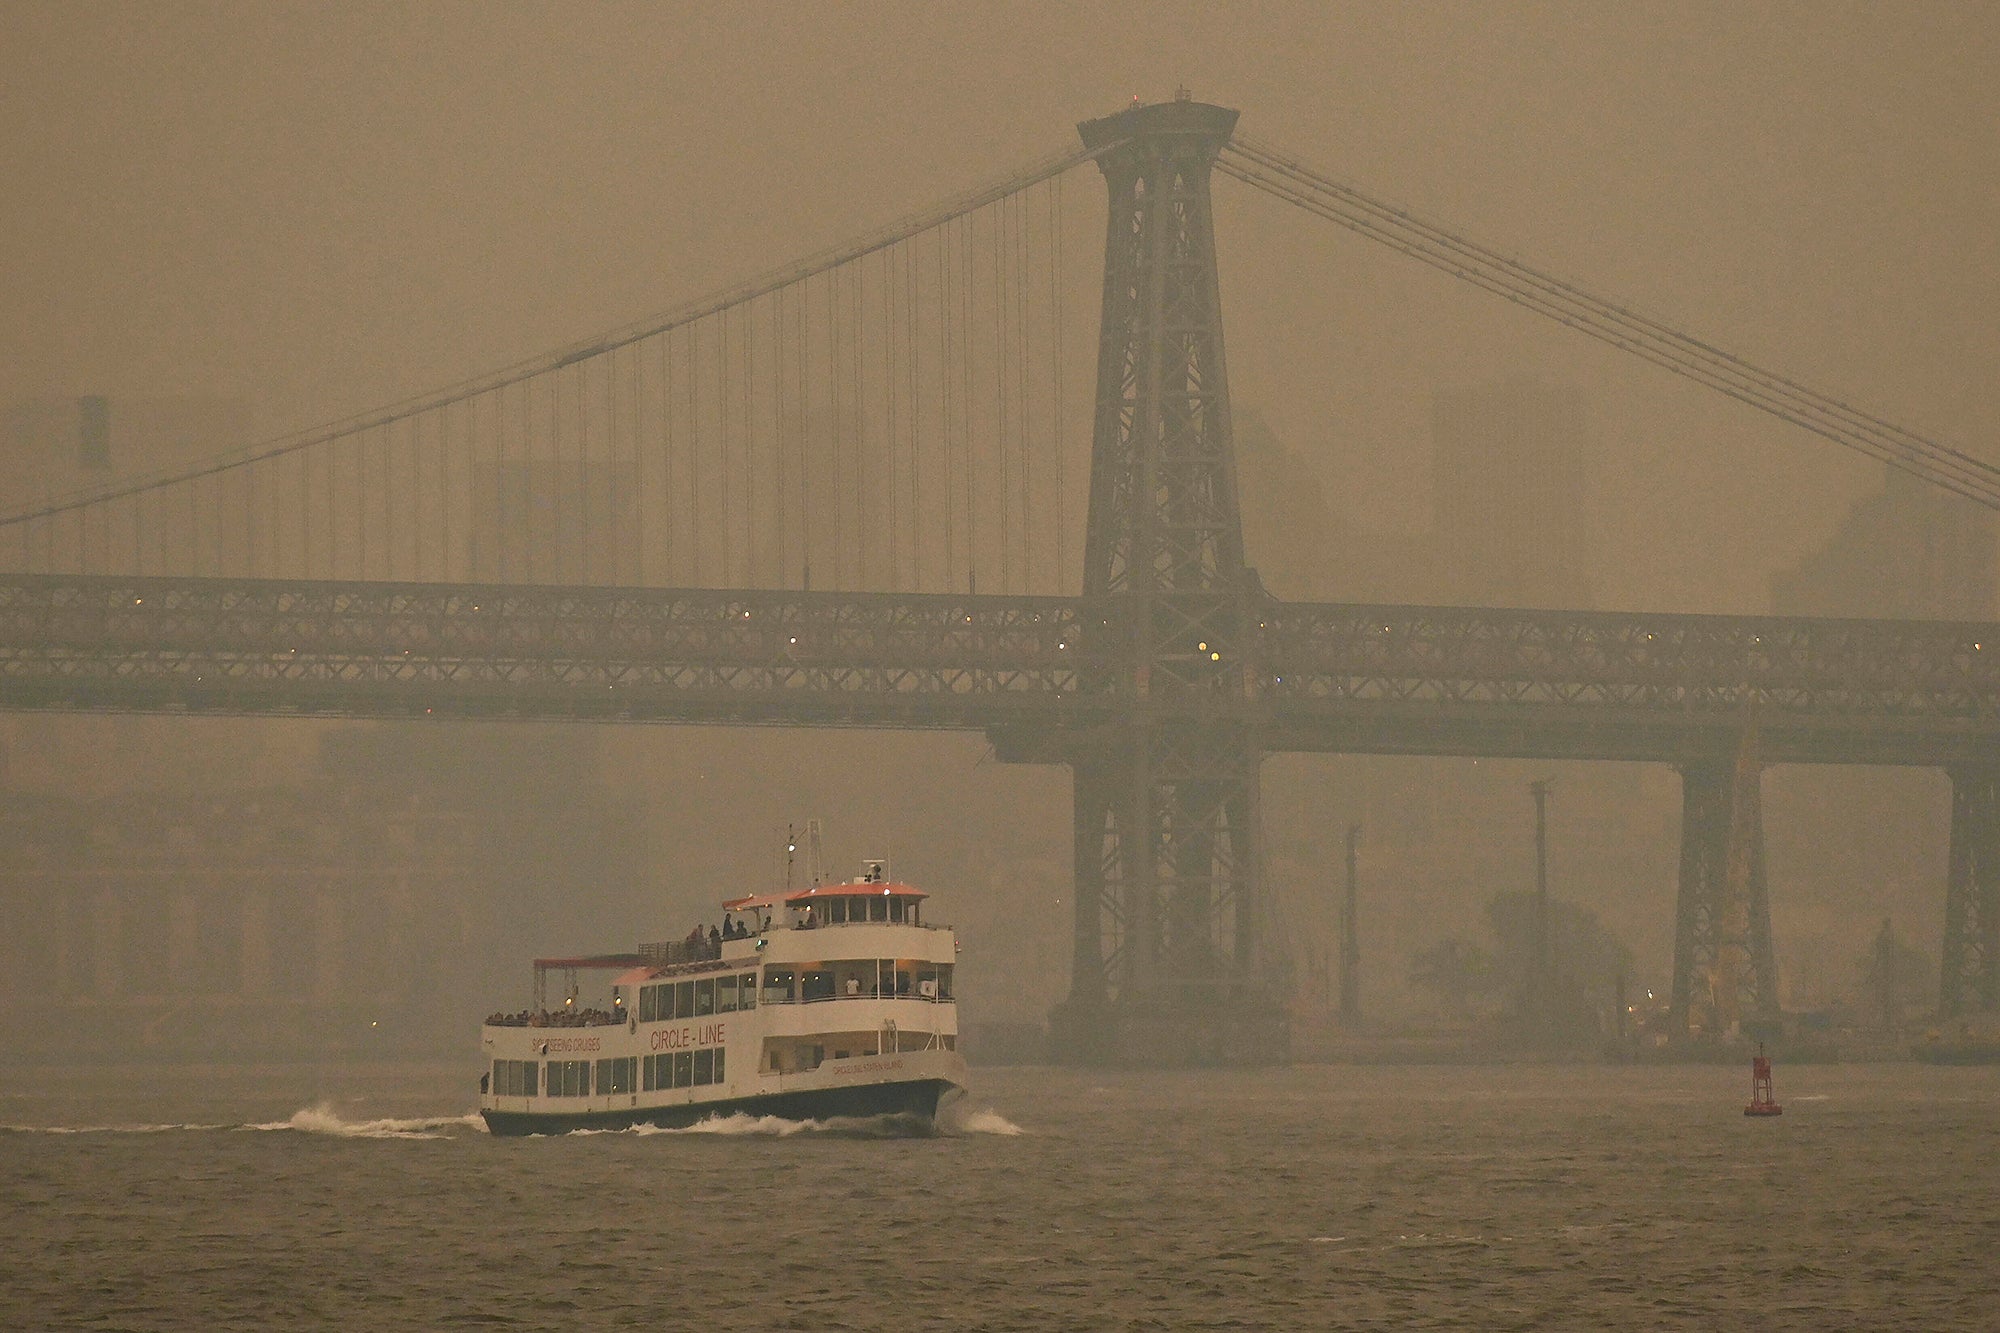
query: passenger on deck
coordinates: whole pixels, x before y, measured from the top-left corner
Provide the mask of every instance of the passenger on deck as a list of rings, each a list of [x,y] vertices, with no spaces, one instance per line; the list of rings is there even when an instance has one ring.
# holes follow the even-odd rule
[[[708,942],[711,955],[719,957],[721,937],[720,933],[715,927],[711,926],[708,935]]]

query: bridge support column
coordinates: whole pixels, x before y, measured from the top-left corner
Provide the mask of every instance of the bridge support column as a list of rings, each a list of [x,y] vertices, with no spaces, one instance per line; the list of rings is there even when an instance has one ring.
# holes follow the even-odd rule
[[[2000,1010],[2000,766],[1951,768],[1952,815],[1939,1008],[1940,1018],[1954,1018]]]
[[[1051,1018],[1052,1049],[1063,1062],[1164,1066],[1268,1062],[1286,1055],[1286,1018],[1265,976],[1259,843],[1259,750],[1245,727],[1173,724],[1132,728],[1112,753],[1077,763],[1075,792],[1076,923],[1071,995]]]
[[[1670,1013],[1672,1030],[1679,1036],[1724,1034],[1741,1021],[1775,1018],[1778,1011],[1775,960],[1770,920],[1759,793],[1761,769],[1751,761],[1719,759],[1682,764],[1683,809],[1674,966]]]

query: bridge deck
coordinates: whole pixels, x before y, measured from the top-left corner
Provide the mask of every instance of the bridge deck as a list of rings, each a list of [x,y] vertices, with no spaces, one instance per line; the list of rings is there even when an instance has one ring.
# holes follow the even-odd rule
[[[1990,762],[2000,750],[2000,626],[1960,623],[1525,611],[1255,602],[1248,660],[1192,666],[1184,676],[1140,682],[1118,676],[1091,648],[1116,638],[1125,604],[1070,598],[306,582],[73,575],[0,577],[0,708],[387,717],[446,716],[991,730],[1012,757],[1058,759],[1080,736],[1144,709],[1168,718],[1239,720],[1259,728],[1268,749],[1670,760],[1730,749],[1752,713],[1768,760],[1926,764]]]

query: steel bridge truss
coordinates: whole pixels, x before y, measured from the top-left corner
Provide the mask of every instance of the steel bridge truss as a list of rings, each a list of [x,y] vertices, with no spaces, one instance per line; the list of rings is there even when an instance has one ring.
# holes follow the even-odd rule
[[[556,587],[362,584],[41,576],[0,583],[0,691],[8,706],[392,716],[436,715],[809,725],[985,727],[1022,715],[1044,716],[1078,697],[1076,602],[1071,599],[862,595]]]
[[[1746,712],[1754,712],[1764,761],[1979,767],[2000,745],[2000,625],[1293,603],[1262,596],[1158,595],[1139,622],[1127,598],[868,594],[39,575],[0,577],[0,707],[114,711],[293,712],[382,717],[449,711],[524,717],[649,719],[806,725],[825,720],[907,725],[914,709],[948,729],[1032,727],[1009,743],[1023,760],[1053,762],[1033,738],[1038,731],[1097,726],[1138,707],[1151,717],[1254,727],[1260,748],[1666,761],[1735,754]],[[1135,639],[1152,651],[1146,672],[1118,671]]]

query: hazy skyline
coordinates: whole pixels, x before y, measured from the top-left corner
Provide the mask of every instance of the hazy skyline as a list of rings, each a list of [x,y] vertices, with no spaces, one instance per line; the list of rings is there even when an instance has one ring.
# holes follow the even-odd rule
[[[833,243],[1075,141],[1074,122],[1176,90],[1242,109],[1241,132],[1809,384],[1984,457],[2000,397],[1991,369],[2000,346],[2000,152],[2000,20],[1990,8],[1686,5],[1642,11],[1585,5],[1132,7],[737,9],[443,5],[321,8],[13,5],[0,20],[0,160],[15,188],[0,206],[0,287],[14,316],[0,333],[0,405],[47,394],[204,395],[247,404],[262,436],[396,400],[617,327]],[[1410,538],[1432,523],[1433,402],[1463,386],[1533,380],[1583,399],[1587,583],[1599,608],[1763,612],[1773,574],[1820,546],[1882,467],[1219,179],[1217,233],[1233,398],[1316,476],[1332,514],[1357,530]],[[892,754],[898,774],[949,769],[1059,867],[1068,830],[1042,770],[968,770],[983,747],[971,738],[738,737],[626,728],[605,746],[625,782],[660,789],[726,755],[754,776]],[[1671,920],[1671,776],[1659,770],[1618,797],[1654,835],[1634,855],[1653,870],[1599,886],[1619,927],[1655,941]],[[664,865],[673,836],[732,844],[803,814],[850,815],[921,844],[894,791],[833,792],[807,810],[776,792],[722,836],[677,792],[655,795]],[[1902,884],[1920,937],[1936,938],[1943,838],[1918,826]],[[1880,888],[1858,855],[1777,910],[1834,913]],[[1417,801],[1435,764],[1376,766],[1377,806]],[[1095,326],[1096,241],[1071,256],[1070,311]],[[1337,784],[1303,760],[1298,809],[1321,810]],[[1087,394],[1095,348],[1070,344],[1071,388]],[[1488,885],[1446,882],[1431,889],[1473,912]],[[1299,595],[1352,596],[1331,567]],[[1103,207],[1088,169],[1071,177],[1072,200]],[[1248,552],[1279,586],[1282,549]],[[1813,773],[1783,779],[1815,810]],[[310,748],[272,741],[280,769]],[[1065,429],[1085,449],[1090,422],[1078,413]],[[1331,855],[1307,835],[1298,863]],[[75,725],[37,717],[37,736]]]
[[[0,400],[51,392],[228,394],[250,402],[263,434],[386,402],[639,318],[1072,142],[1074,121],[1185,86],[1244,112],[1241,133],[1292,149],[1382,194],[1920,431],[1980,454],[2000,399],[1989,370],[2000,347],[2000,200],[1994,184],[2000,21],[1984,6],[1925,6],[1918,21],[1877,7],[1271,6],[1178,11],[1053,5],[964,13],[884,6],[834,11],[623,7],[15,7],[5,17],[0,161],[16,185],[0,213],[0,289],[10,294]],[[1770,574],[1825,536],[1880,467],[1223,182],[1218,185],[1218,231],[1234,396],[1321,468],[1334,502],[1367,528],[1413,531],[1428,522],[1429,396],[1441,387],[1525,375],[1582,389],[1592,401],[1591,524],[1600,605],[1761,611]]]

